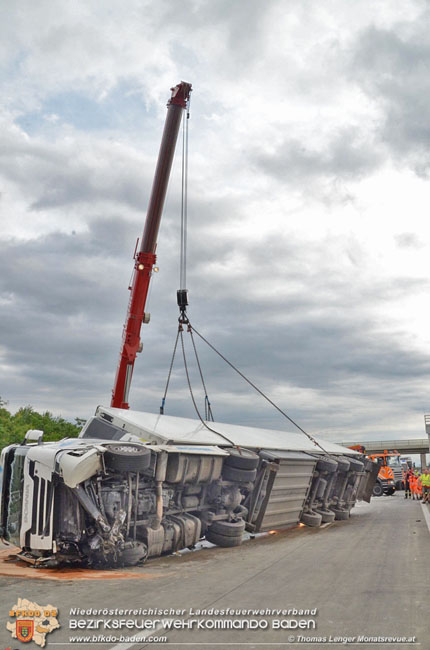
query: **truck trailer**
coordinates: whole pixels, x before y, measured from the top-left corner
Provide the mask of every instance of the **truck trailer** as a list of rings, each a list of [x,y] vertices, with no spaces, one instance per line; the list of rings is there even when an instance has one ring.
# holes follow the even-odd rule
[[[30,429],[23,444],[7,446],[1,453],[3,476],[0,515],[0,535],[3,541],[21,548],[20,557],[36,566],[57,566],[61,564],[76,564],[90,566],[116,566],[140,564],[148,558],[194,546],[202,538],[218,546],[229,547],[241,545],[245,530],[255,533],[305,524],[316,527],[329,522],[348,519],[358,499],[370,500],[378,466],[358,453],[318,438],[325,452],[298,433],[263,429],[212,422],[209,430],[200,421],[109,407],[98,407],[77,438],[43,443],[43,432]]]

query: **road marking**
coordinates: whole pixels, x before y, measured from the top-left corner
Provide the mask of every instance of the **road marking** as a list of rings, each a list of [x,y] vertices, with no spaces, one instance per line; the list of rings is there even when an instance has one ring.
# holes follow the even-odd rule
[[[425,504],[421,502],[421,505],[426,522],[429,532],[430,534],[430,514],[428,509]]]

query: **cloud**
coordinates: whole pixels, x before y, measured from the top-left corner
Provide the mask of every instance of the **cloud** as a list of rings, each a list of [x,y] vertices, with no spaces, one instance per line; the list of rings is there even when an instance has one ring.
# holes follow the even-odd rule
[[[423,243],[415,233],[408,232],[404,232],[399,234],[395,236],[395,240],[397,244],[400,248],[413,249],[421,249],[424,245]]]
[[[97,404],[109,402],[124,320],[135,241],[142,232],[170,87],[182,78],[192,82],[189,193],[188,279],[190,315],[197,328],[304,427],[339,440],[362,434],[418,434],[430,370],[426,321],[419,310],[428,295],[427,251],[430,238],[423,221],[428,200],[425,101],[427,57],[426,13],[421,2],[394,3],[362,0],[352,5],[335,0],[323,5],[308,1],[286,5],[280,1],[236,3],[187,0],[180,9],[165,0],[128,3],[127,11],[110,0],[102,6],[66,3],[10,6],[0,28],[0,59],[3,90],[0,137],[0,206],[4,215],[0,237],[0,393],[14,409],[26,403],[72,417],[89,415]],[[137,408],[157,411],[163,392],[177,325],[180,160],[177,156],[161,226],[157,253],[160,273],[153,277],[149,305],[151,324],[143,330],[144,351],[136,363],[130,402]],[[284,422],[199,343],[215,416],[220,420],[281,427]],[[170,414],[194,415],[178,359],[167,404]],[[201,403],[196,367],[192,366],[193,381]]]
[[[354,198],[345,182],[358,181],[365,176],[369,175],[383,163],[384,158],[370,137],[364,138],[351,127],[338,130],[334,130],[330,141],[319,147],[313,147],[308,141],[302,142],[289,137],[269,153],[262,151],[253,153],[253,161],[259,170],[274,177],[278,182],[293,189],[298,187],[304,189],[316,199],[323,200],[326,204],[354,202]]]
[[[430,88],[428,74],[430,59],[430,47],[428,41],[428,34],[430,13],[428,7],[422,5],[423,9],[417,18],[399,21],[392,29],[386,29],[370,26],[362,31],[358,37],[351,59],[351,73],[370,98],[381,106],[383,115],[380,131],[381,140],[395,158],[400,157],[399,164],[409,163],[417,174],[427,177],[429,162],[428,151],[430,139],[430,131],[427,118],[428,99]]]
[[[25,188],[25,195],[29,210],[37,211],[85,203],[90,204],[95,201],[114,202],[142,210],[147,193],[142,188],[142,174],[139,169],[143,161],[136,156],[136,152],[123,145],[77,135],[61,142],[49,143],[37,138],[30,138],[19,129],[6,127],[1,136],[0,172],[3,178],[14,184]]]
[[[208,269],[204,282],[197,283],[206,260],[219,252],[212,241],[203,246],[190,277],[190,317],[200,332],[299,422],[314,431],[324,427],[326,435],[334,435],[351,420],[356,404],[368,399],[370,410],[374,400],[365,387],[385,383],[387,392],[379,397],[388,406],[398,408],[401,400],[411,406],[411,395],[401,396],[397,385],[416,381],[429,374],[429,359],[407,348],[407,341],[391,334],[389,327],[379,332],[368,311],[371,304],[383,302],[387,305],[416,289],[413,281],[400,278],[388,284],[348,287],[349,279],[328,270],[320,275],[327,261],[317,247],[311,252],[314,260],[304,259],[303,241],[262,242],[264,249],[271,250],[276,266],[276,284],[269,287],[271,260],[252,267],[258,249],[253,244],[242,248],[244,273],[220,273],[218,268]],[[126,299],[125,269],[132,270],[125,256],[133,225],[106,219],[93,222],[88,233],[70,234],[56,233],[27,242],[24,248],[17,240],[5,245],[0,267],[2,308],[2,367],[11,369],[1,395],[22,394],[22,386],[31,387],[30,400],[49,408],[58,403],[64,413],[89,415],[93,404],[108,402],[118,353]],[[175,305],[174,260],[163,259],[167,248],[161,254],[162,278],[156,277],[151,302],[152,322],[142,333],[145,353],[137,359],[131,398],[135,407],[157,411],[163,393],[176,329],[177,309]],[[284,422],[196,338],[214,411],[219,419],[284,427]],[[166,412],[194,416],[179,352]],[[192,350],[188,340],[187,353],[196,392],[203,401]],[[353,418],[355,431],[365,424],[366,417],[358,410]],[[281,252],[288,257],[288,266],[280,263]],[[364,261],[350,263],[352,273]],[[344,390],[355,381],[354,391]]]

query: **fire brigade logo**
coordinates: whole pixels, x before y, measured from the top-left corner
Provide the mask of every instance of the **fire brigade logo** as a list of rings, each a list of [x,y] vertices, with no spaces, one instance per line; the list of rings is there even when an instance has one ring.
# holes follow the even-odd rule
[[[6,623],[6,627],[11,634],[13,639],[17,639],[25,644],[32,641],[42,648],[46,646],[46,636],[61,626],[57,621],[58,612],[57,608],[51,605],[41,606],[34,602],[24,599],[19,598],[16,604],[10,609],[9,614],[14,620]]]
[[[34,620],[16,620],[16,635],[17,639],[23,642],[28,642],[32,640],[34,631]]]

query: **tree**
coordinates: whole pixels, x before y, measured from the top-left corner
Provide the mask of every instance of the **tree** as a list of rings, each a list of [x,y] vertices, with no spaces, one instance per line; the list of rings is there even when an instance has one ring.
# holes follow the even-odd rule
[[[77,437],[82,426],[85,421],[80,418],[75,418],[76,424],[67,421],[59,416],[54,416],[48,411],[42,414],[37,412],[29,405],[22,407],[13,415],[5,408],[6,402],[0,398],[0,448],[13,443],[19,443],[23,441],[26,432],[30,429],[38,429],[44,431],[44,441],[54,441],[69,437]]]

